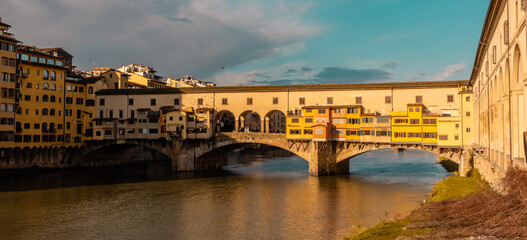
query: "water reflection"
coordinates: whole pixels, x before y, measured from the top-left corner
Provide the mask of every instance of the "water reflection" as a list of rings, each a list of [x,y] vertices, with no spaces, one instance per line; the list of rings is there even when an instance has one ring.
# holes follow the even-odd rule
[[[309,177],[307,161],[281,151],[267,149],[263,151],[250,150],[234,152],[226,155],[225,161],[228,165],[223,170],[196,174],[176,174],[166,170],[164,162],[129,165],[124,168],[80,169],[1,179],[0,206],[0,239],[32,239],[36,238],[57,239],[254,239],[338,239],[351,233],[353,225],[370,225],[399,213],[408,212],[424,199],[426,193],[430,191],[433,184],[446,174],[434,161],[435,156],[420,152],[395,153],[390,151],[380,151],[364,154],[350,161],[350,176]]]

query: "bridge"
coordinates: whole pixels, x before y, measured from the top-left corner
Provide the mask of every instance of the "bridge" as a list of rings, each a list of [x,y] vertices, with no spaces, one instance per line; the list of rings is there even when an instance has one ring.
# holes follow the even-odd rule
[[[125,155],[132,149],[138,147],[150,149],[167,157],[172,160],[172,167],[174,171],[198,171],[218,168],[222,168],[222,160],[217,157],[219,152],[229,150],[237,146],[245,144],[262,144],[277,147],[288,151],[306,160],[309,164],[309,173],[314,176],[341,174],[346,174],[349,170],[349,159],[366,152],[385,148],[400,149],[415,149],[432,153],[449,158],[458,163],[462,166],[466,164],[468,158],[462,154],[461,149],[441,149],[434,145],[411,144],[401,144],[366,142],[354,142],[328,141],[320,142],[308,140],[291,140],[286,138],[285,134],[275,133],[252,133],[234,132],[232,133],[218,133],[213,138],[206,140],[193,139],[168,141],[164,139],[151,140],[147,139],[131,139],[96,141],[87,142],[82,147],[60,148],[13,149],[9,152],[3,152],[4,156],[1,164],[4,169],[22,164],[28,167],[51,167],[55,168],[81,166],[94,166],[120,164],[116,162],[108,162],[108,158],[117,161]],[[104,154],[105,163],[100,161]],[[136,151],[128,155],[136,155]]]

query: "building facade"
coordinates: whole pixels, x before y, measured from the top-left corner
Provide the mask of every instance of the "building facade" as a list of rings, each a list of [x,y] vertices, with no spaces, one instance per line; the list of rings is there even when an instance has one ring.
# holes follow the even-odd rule
[[[9,33],[11,26],[3,22],[0,17],[0,56],[1,60],[0,67],[0,77],[1,75],[0,87],[2,94],[0,100],[0,148],[5,148],[14,147],[15,123],[15,114],[16,104],[18,103],[17,94],[17,80],[18,80],[16,64],[16,46],[18,43],[13,34]]]
[[[526,53],[527,47],[526,14],[526,1],[508,0],[491,0],[478,46],[473,69],[470,79],[470,85],[474,92],[474,144],[478,152],[476,164],[490,180],[501,178],[508,168],[513,166],[526,167],[525,156],[525,134],[527,127],[525,116],[526,109],[527,79]]]

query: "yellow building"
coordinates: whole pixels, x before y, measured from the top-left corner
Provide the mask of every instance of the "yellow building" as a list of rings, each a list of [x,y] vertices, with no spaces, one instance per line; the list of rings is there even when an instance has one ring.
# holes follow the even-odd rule
[[[437,123],[438,115],[428,113],[427,108],[422,104],[407,104],[407,112],[393,112],[390,114],[391,120],[392,142],[398,143],[432,144],[433,145],[437,144]]]
[[[34,47],[19,45],[18,50],[17,57],[21,74],[20,81],[20,103],[16,110],[16,125],[15,147],[27,147],[50,146],[62,145],[64,138],[64,98],[66,70],[64,63],[64,59],[45,53]]]
[[[0,77],[1,75],[0,88],[2,94],[0,100],[0,148],[8,148],[14,146],[15,120],[15,105],[21,99],[16,99],[17,96],[16,91],[17,86],[16,81],[17,81],[16,56],[16,45],[18,42],[11,33],[8,32],[11,26],[2,22],[0,17],[0,56],[1,60],[0,69]]]
[[[90,116],[90,112],[86,112],[86,86],[84,81],[80,81],[66,80],[65,85],[66,85],[64,108],[64,146],[80,145],[84,142],[85,132],[85,127],[88,123],[88,119],[86,115]]]

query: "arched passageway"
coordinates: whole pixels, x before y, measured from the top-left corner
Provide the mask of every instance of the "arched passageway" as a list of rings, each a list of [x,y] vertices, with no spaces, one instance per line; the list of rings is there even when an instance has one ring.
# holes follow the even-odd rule
[[[239,115],[239,121],[240,123],[238,131],[241,132],[262,132],[262,122],[259,114],[255,112],[251,111],[246,111]]]
[[[216,133],[217,132],[233,132],[235,129],[235,117],[233,113],[229,111],[225,110],[224,110],[217,113],[214,120]]]
[[[277,110],[273,110],[273,111],[268,112],[263,120],[263,131],[261,132],[270,133],[285,133],[286,129],[286,115],[281,111]]]

